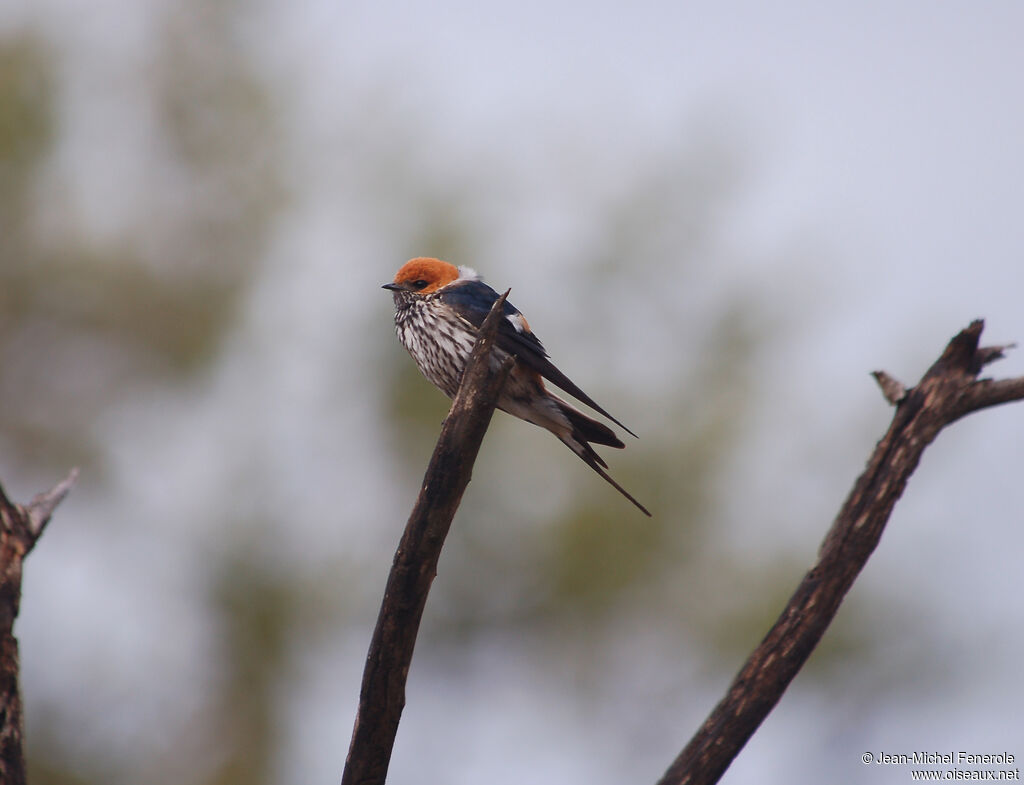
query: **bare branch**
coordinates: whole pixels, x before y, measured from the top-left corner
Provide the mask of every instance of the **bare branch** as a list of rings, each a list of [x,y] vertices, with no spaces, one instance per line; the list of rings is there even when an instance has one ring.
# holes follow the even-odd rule
[[[958,416],[964,416],[974,411],[985,408],[1024,399],[1024,377],[999,380],[986,379],[978,380],[963,392],[960,401],[960,411]]]
[[[460,386],[444,424],[419,495],[394,558],[383,601],[366,662],[353,734],[341,785],[382,785],[385,781],[399,721],[405,702],[405,687],[420,621],[444,540],[471,475],[472,468],[498,398],[514,360],[509,356],[499,364],[491,352],[508,290],[494,304],[482,326]]]
[[[902,401],[906,394],[906,389],[904,385],[884,371],[880,370],[872,372],[872,373],[882,391],[883,396],[890,404],[895,406]]]
[[[1000,346],[982,347],[977,350],[978,362],[982,367],[1000,359],[1005,358],[1005,352],[1010,349],[1016,348],[1017,343],[1011,343],[1006,345]]]
[[[7,785],[24,785],[26,780],[23,745],[23,713],[19,685],[19,669],[20,665],[18,643],[13,634],[13,627],[20,605],[23,558],[33,548],[55,508],[71,489],[79,473],[74,469],[68,477],[48,492],[38,495],[27,507],[12,503],[0,486],[0,783]]]
[[[77,481],[79,471],[77,467],[71,470],[66,478],[48,491],[36,495],[26,508],[31,532],[38,538],[49,521],[55,508],[62,502]]]
[[[952,339],[918,385],[897,398],[897,409],[889,428],[877,446],[823,542],[818,561],[805,576],[776,622],[743,666],[719,704],[659,781],[659,785],[706,785],[716,782],[782,696],[785,690],[811,654],[834,617],[844,597],[878,543],[893,507],[902,493],[923,452],[945,426],[978,409],[1024,398],[1024,378],[996,381],[975,379],[983,366],[1000,356],[1006,347],[978,348],[983,322],[976,321]]]

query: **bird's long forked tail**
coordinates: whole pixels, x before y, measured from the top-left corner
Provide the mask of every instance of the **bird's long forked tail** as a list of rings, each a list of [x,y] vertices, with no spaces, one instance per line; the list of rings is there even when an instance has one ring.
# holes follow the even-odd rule
[[[591,442],[620,449],[625,446],[612,430],[603,424],[586,416],[566,402],[556,399],[560,408],[572,427],[571,435],[564,436],[559,435],[560,439],[591,468],[648,517],[652,517],[652,513],[606,472],[607,464],[596,452],[591,445]]]
[[[651,512],[616,481],[597,463],[587,456],[581,454],[581,457],[593,470],[631,502],[642,512],[648,517],[653,517]]]

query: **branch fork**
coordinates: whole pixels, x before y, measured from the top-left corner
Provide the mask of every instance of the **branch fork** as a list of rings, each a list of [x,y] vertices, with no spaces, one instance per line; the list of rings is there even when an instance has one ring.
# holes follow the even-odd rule
[[[0,486],[0,783],[7,785],[25,785],[26,777],[23,744],[23,710],[19,686],[20,661],[18,643],[13,633],[13,626],[20,608],[23,560],[36,544],[56,508],[69,492],[77,480],[79,470],[73,469],[65,479],[48,491],[38,494],[26,506],[12,502]]]
[[[884,398],[897,409],[887,432],[878,443],[821,545],[818,561],[806,574],[774,625],[746,661],[721,701],[659,781],[659,785],[709,785],[717,781],[775,705],[821,639],[850,587],[877,545],[891,513],[926,448],[944,427],[979,409],[1024,399],[1024,377],[1001,380],[976,379],[983,367],[1000,358],[1013,345],[978,347],[984,322],[976,320],[954,337],[917,385],[909,389],[884,371],[874,372]]]

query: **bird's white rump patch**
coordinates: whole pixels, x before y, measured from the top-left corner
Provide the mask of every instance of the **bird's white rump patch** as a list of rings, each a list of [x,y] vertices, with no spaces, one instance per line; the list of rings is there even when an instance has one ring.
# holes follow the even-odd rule
[[[522,334],[529,332],[529,326],[522,314],[518,313],[513,313],[506,316],[507,320],[511,323],[518,333]]]

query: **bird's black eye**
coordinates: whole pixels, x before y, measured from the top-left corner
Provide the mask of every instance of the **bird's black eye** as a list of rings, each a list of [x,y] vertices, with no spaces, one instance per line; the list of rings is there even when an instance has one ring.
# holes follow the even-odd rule
[[[422,279],[418,279],[412,283],[412,288],[419,290],[424,288],[428,285],[427,281]]]

